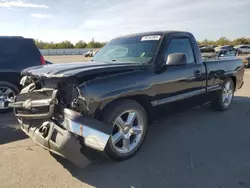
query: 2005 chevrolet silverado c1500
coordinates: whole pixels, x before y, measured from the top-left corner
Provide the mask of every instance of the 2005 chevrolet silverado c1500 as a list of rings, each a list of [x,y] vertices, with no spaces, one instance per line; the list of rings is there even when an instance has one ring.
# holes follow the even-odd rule
[[[234,58],[218,58],[203,63],[197,43],[193,35],[187,32],[167,31],[165,32],[155,32],[143,33],[120,37],[112,40],[98,52],[96,56],[88,63],[56,64],[32,67],[21,72],[23,76],[20,82],[24,87],[21,92],[9,106],[13,107],[15,115],[20,123],[22,130],[41,146],[74,162],[82,159],[85,149],[90,148],[95,150],[102,151],[115,160],[122,160],[127,159],[136,153],[142,144],[147,131],[148,124],[168,114],[207,103],[211,103],[212,107],[219,110],[227,110],[231,105],[235,91],[243,86],[244,65],[242,60]]]

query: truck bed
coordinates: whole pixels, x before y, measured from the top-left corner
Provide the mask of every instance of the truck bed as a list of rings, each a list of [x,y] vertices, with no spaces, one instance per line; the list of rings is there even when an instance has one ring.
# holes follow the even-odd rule
[[[223,75],[232,75],[232,78],[234,74],[235,79],[237,79],[238,78],[242,80],[234,80],[236,82],[236,86],[235,89],[237,89],[241,86],[244,73],[244,66],[241,59],[235,58],[229,57],[231,58],[220,58],[209,60],[203,62],[206,68],[207,72],[208,81],[207,82],[207,87],[214,85],[215,82],[219,82],[223,77]],[[212,77],[214,79],[208,79]]]

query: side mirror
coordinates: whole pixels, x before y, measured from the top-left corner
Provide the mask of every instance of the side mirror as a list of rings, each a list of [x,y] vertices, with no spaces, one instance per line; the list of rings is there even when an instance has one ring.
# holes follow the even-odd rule
[[[187,64],[187,59],[185,54],[181,53],[172,53],[174,54],[170,54],[168,55],[166,65],[183,65]]]

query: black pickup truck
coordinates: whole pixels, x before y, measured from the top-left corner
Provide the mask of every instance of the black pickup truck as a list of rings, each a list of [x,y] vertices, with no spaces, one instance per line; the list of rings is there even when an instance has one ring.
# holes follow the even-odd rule
[[[91,149],[102,151],[115,160],[122,160],[127,159],[136,153],[142,144],[147,131],[148,124],[170,114],[207,103],[211,103],[212,108],[223,111],[230,108],[235,90],[242,88],[243,83],[244,65],[241,59],[232,58],[215,59],[211,61],[203,62],[197,43],[193,35],[187,32],[168,31],[164,32],[149,32],[120,37],[112,40],[98,52],[91,62],[84,63],[57,64],[31,67],[21,72],[23,76],[20,83],[24,86],[20,94],[16,96],[14,102],[9,104],[14,110],[15,115],[21,124],[22,130],[41,146],[74,162],[83,159],[84,151]]]

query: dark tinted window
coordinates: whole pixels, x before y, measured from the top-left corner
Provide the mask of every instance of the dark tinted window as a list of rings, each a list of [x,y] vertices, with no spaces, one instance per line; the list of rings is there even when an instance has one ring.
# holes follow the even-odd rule
[[[2,57],[11,56],[15,56],[19,54],[20,52],[20,44],[21,40],[17,39],[19,40],[9,39],[1,39],[0,42],[0,56]]]
[[[172,39],[170,43],[167,48],[167,52],[165,58],[167,58],[168,55],[174,53],[182,53],[186,55],[187,61],[188,64],[195,63],[195,60],[192,48],[192,46],[189,39],[187,38],[180,38],[178,39]],[[166,59],[164,60],[166,61]]]
[[[27,56],[27,55],[31,56],[35,56],[40,59],[40,52],[36,46],[33,40],[31,39],[24,39],[26,40],[22,40],[21,45],[20,43],[22,56]]]
[[[11,56],[28,57],[36,56],[39,60],[40,56],[40,53],[33,40],[31,39],[0,39],[0,56],[3,57]]]

